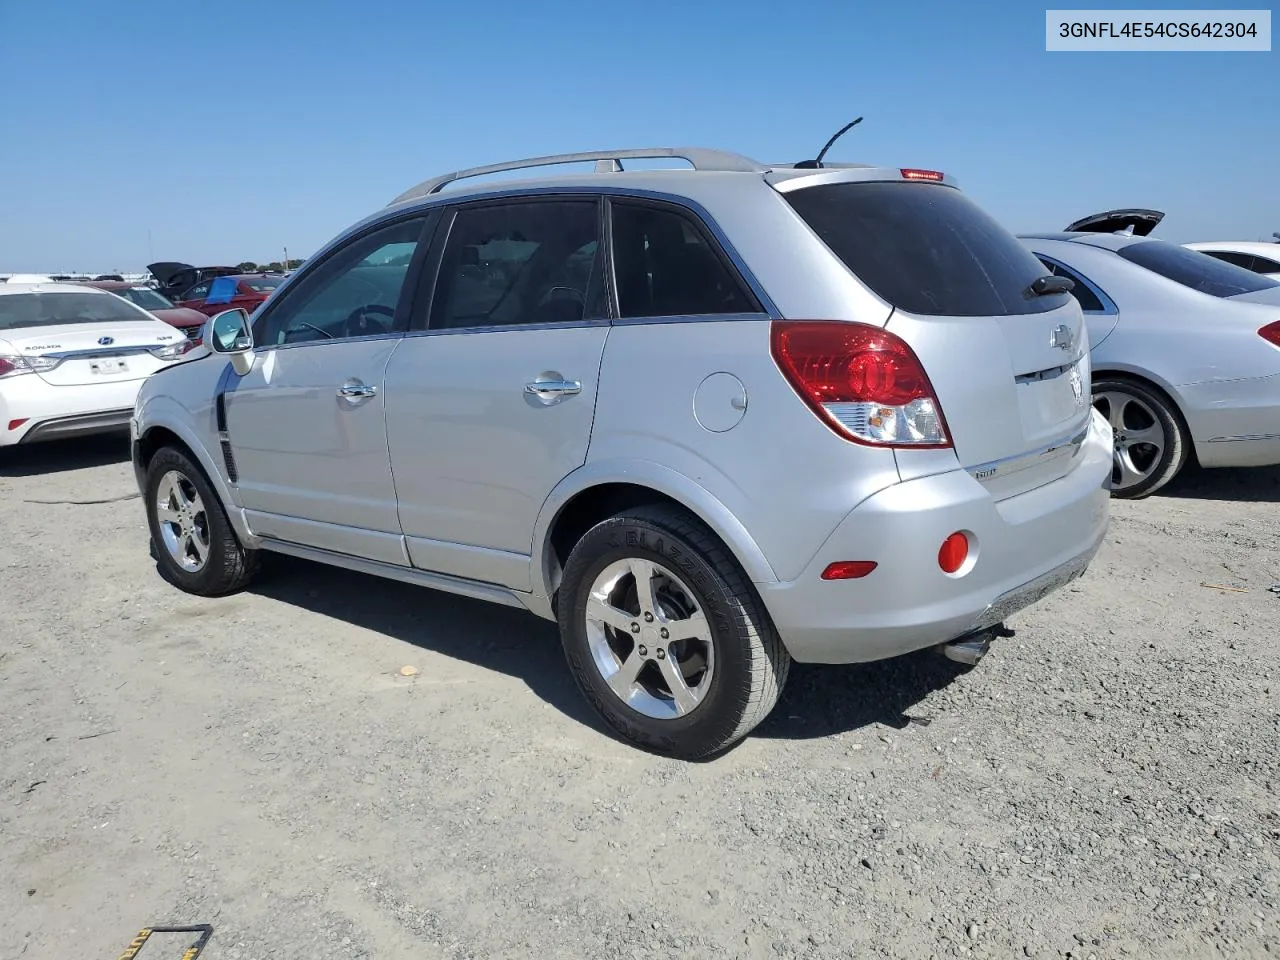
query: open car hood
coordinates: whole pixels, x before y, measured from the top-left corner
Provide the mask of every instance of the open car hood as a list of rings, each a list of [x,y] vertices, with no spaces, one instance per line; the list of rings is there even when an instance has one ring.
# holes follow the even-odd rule
[[[1148,236],[1164,218],[1164,212],[1149,209],[1129,208],[1109,211],[1088,216],[1074,222],[1065,228],[1066,232],[1122,233],[1131,230],[1134,236]]]
[[[198,269],[190,264],[178,262],[159,262],[146,265],[148,270],[162,286],[169,286],[180,273],[189,271],[193,273]]]
[[[203,280],[215,277],[233,275],[239,272],[238,267],[226,266],[209,266],[199,267],[179,262],[157,262],[147,266],[148,270],[161,286],[167,290],[185,289]]]

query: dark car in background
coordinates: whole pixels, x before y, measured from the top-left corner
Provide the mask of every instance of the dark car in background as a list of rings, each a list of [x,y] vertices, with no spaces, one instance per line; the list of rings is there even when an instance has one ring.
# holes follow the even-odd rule
[[[186,291],[200,283],[221,276],[237,275],[241,269],[231,266],[210,266],[198,267],[182,262],[158,262],[147,265],[147,269],[155,280],[160,292],[170,299],[176,301],[180,300]]]
[[[105,290],[128,300],[169,324],[183,331],[189,339],[200,339],[207,316],[201,312],[185,307],[177,306],[165,296],[143,283],[118,280],[83,281],[83,285]]]

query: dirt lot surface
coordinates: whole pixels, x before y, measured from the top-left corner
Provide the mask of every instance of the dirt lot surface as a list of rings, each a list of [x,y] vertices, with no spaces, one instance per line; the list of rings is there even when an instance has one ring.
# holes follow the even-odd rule
[[[857,668],[798,668],[774,716],[734,752],[697,766],[642,754],[603,733],[568,680],[553,627],[522,613],[295,561],[275,560],[250,592],[218,601],[190,598],[161,582],[148,555],[141,502],[64,503],[127,497],[135,491],[118,440],[0,452],[0,958],[116,958],[144,925],[211,922],[207,960],[403,958],[1171,957],[1280,956],[1280,593],[1280,471],[1196,472],[1148,501],[1115,504],[1110,538],[1086,578],[1011,622],[1018,632],[967,673],[933,653]],[[141,960],[177,958],[158,943],[143,948]]]

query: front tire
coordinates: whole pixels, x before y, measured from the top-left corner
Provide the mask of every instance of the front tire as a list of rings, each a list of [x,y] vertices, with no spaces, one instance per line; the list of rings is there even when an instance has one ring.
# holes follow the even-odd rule
[[[1125,379],[1103,379],[1094,381],[1092,391],[1094,407],[1111,423],[1114,438],[1112,496],[1124,499],[1137,499],[1150,495],[1171,481],[1183,467],[1190,453],[1190,442],[1176,412],[1166,397],[1148,385]]]
[[[223,506],[201,468],[183,451],[173,447],[164,447],[155,453],[148,464],[145,479],[145,503],[154,556],[161,576],[170,583],[189,593],[205,596],[217,596],[243,589],[257,570],[258,553],[243,547],[231,526]]]
[[[570,669],[580,689],[611,728],[635,744],[658,753],[689,760],[703,759],[725,750],[759,724],[775,706],[789,672],[790,659],[756,593],[732,556],[706,527],[679,509],[656,505],[635,509],[597,524],[575,545],[565,566],[557,607],[562,641]]]

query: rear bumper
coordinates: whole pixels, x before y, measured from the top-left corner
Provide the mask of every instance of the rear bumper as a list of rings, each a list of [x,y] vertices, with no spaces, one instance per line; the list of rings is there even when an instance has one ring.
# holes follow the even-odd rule
[[[0,385],[0,446],[60,439],[127,429],[138,392],[144,380],[140,379],[97,385],[52,385],[33,375],[5,379]]]
[[[1109,426],[1095,413],[1086,439],[1066,476],[1031,491],[998,502],[963,469],[900,483],[869,498],[849,515],[826,542],[800,578],[786,583],[757,585],[787,648],[800,662],[843,663],[881,659],[944,642],[1004,620],[1084,573],[1107,532],[1112,456]],[[970,561],[956,576],[943,573],[936,562],[942,541],[954,531],[965,531],[971,539]],[[844,560],[875,560],[878,567],[860,580],[822,581],[820,575],[828,564]]]
[[[27,443],[68,438],[107,432],[128,431],[133,408],[61,417],[43,420],[27,431],[21,439],[19,443]]]

